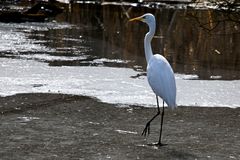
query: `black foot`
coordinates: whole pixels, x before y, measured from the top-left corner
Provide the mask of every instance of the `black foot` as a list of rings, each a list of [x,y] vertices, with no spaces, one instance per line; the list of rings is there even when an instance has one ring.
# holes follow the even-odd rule
[[[153,143],[151,144],[147,144],[150,146],[158,147],[159,148],[163,146],[166,146],[168,144],[158,143]]]
[[[145,136],[150,134],[150,123],[147,123],[142,133],[142,136]]]
[[[154,145],[161,147],[161,146],[165,146],[169,144],[157,143]]]

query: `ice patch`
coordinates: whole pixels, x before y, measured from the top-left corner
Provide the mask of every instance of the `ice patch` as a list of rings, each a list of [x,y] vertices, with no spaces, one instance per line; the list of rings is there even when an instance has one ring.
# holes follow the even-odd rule
[[[121,134],[137,134],[137,132],[130,131],[120,130],[114,130],[117,132]]]
[[[78,66],[72,66],[50,67],[48,64],[39,62],[32,60],[28,60],[1,58],[0,61],[0,96],[7,96],[19,93],[59,93],[81,95],[91,96],[99,98],[101,101],[110,103],[121,104],[128,104],[141,105],[147,107],[154,107],[156,102],[155,97],[148,84],[145,75],[140,78],[131,78],[131,77],[140,73],[129,68],[98,67]],[[240,80],[229,81],[215,80],[191,80],[192,76],[189,78],[183,75],[176,74],[177,92],[177,104],[185,106],[200,106],[223,107],[240,107]]]
[[[22,52],[34,52],[38,51],[45,52],[51,52],[56,50],[52,49],[51,49],[45,46],[38,43],[38,44],[32,40],[31,40],[26,37],[26,34],[20,32],[16,32],[11,30],[8,31],[0,30],[0,52],[4,52],[17,54],[21,51]]]
[[[16,56],[24,59],[29,59],[43,61],[66,61],[81,60],[85,59],[89,56],[84,55],[80,56],[58,56],[46,54],[25,54],[27,55],[22,54],[20,55]]]

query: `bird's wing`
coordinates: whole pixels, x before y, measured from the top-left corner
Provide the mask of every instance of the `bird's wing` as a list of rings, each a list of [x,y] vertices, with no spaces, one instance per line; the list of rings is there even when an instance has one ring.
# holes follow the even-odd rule
[[[170,65],[166,59],[163,56],[159,55],[154,55],[149,61],[147,69],[147,75],[149,84],[156,95],[157,95],[163,99],[168,105],[168,106],[173,108],[176,107],[176,87],[174,74]]]

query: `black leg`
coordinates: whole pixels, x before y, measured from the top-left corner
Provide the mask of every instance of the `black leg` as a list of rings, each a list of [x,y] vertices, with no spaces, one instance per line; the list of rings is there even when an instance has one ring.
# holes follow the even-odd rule
[[[161,143],[162,131],[163,122],[164,112],[164,100],[163,102],[163,106],[161,120],[160,133],[158,145],[162,146],[164,144]]]
[[[142,135],[147,136],[145,135],[150,134],[150,124],[160,113],[159,102],[158,101],[158,97],[156,94],[157,106],[157,110],[158,108],[157,114],[152,117],[153,118],[149,120],[146,125],[144,131],[143,129]]]

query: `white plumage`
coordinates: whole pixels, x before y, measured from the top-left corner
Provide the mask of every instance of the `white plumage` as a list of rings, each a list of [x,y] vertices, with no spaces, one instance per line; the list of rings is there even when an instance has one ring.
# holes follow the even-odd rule
[[[176,87],[174,74],[172,69],[169,63],[168,62],[162,55],[156,54],[157,55],[153,55],[150,59],[147,66],[147,76],[149,84],[155,94],[163,99],[163,101],[167,103],[168,107],[175,108],[176,106]]]

